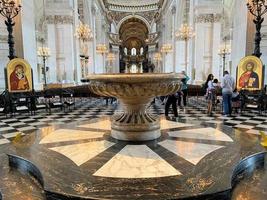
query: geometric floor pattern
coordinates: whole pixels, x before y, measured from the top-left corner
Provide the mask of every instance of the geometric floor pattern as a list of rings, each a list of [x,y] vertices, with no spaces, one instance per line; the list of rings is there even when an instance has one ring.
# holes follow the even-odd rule
[[[94,98],[78,101],[75,109],[70,111],[53,110],[51,115],[43,111],[39,111],[36,115],[20,114],[8,118],[4,115],[0,115],[0,145],[3,144],[8,143],[19,134],[25,134],[33,132],[35,130],[48,126],[69,123],[75,121],[84,121],[105,116],[113,115],[118,105],[106,105],[104,101],[100,99],[92,99]],[[225,117],[221,115],[220,110],[211,117],[207,116],[206,111],[206,102],[201,98],[197,98],[193,97],[189,99],[189,105],[184,109],[179,109],[179,118],[186,121],[195,120],[202,121],[213,124],[222,124],[253,134],[259,134],[259,131],[263,131],[267,132],[267,115],[261,115],[255,110],[247,111],[241,115],[239,114],[235,114],[231,117]],[[151,113],[154,113],[164,115],[164,107],[158,99],[155,104],[150,106]]]
[[[171,121],[161,118],[161,129],[166,130],[170,137],[159,142],[157,142],[162,148],[177,155],[178,157],[187,161],[193,165],[197,165],[204,157],[211,153],[228,145],[233,143],[232,138],[220,131],[210,127],[194,129],[194,124],[184,123]],[[99,120],[96,122],[92,122],[69,129],[59,129],[51,132],[47,135],[45,135],[39,143],[41,145],[48,145],[48,149],[63,155],[72,161],[78,166],[83,165],[116,144],[103,138],[104,132],[99,131],[99,134],[94,134],[94,130],[103,130],[106,128],[110,130],[110,121],[105,118]],[[182,175],[182,173],[154,151],[147,144],[127,144],[121,149],[96,171],[94,172],[93,176],[100,177],[123,178],[156,178]],[[196,141],[183,141],[183,139],[191,139]],[[227,142],[220,145],[219,143],[221,142]]]

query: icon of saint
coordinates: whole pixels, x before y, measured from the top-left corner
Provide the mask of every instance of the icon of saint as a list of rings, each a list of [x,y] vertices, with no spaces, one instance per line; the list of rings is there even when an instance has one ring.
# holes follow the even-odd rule
[[[240,88],[259,88],[259,78],[258,74],[254,71],[255,69],[255,64],[252,62],[248,62],[246,65],[246,71],[240,76],[239,81],[238,83]]]
[[[10,86],[12,91],[19,90],[23,91],[24,90],[29,90],[29,83],[27,77],[26,78],[24,67],[21,65],[17,65],[14,70],[10,75]]]

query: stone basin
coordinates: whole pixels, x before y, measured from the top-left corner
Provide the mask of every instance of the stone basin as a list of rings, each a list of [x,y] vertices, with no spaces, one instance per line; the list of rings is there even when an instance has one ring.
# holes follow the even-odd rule
[[[164,96],[175,93],[180,89],[181,81],[184,77],[182,74],[166,73],[158,74],[152,73],[154,74],[107,74],[89,75],[86,79],[91,82],[89,84],[89,89],[93,92],[101,96],[116,97],[122,105],[123,113],[118,113],[113,115],[111,121],[111,136],[116,139],[128,141],[144,141],[156,139],[161,136],[160,131],[159,117],[148,113],[147,108],[155,96]]]

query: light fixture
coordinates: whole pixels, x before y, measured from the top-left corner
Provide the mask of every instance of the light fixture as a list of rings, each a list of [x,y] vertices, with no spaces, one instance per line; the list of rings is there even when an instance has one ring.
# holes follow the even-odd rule
[[[37,54],[38,56],[42,58],[43,62],[43,68],[44,80],[44,84],[45,88],[47,86],[46,73],[47,69],[46,65],[46,61],[50,56],[51,55],[50,50],[48,47],[44,47],[44,39],[42,39],[42,47],[38,47]]]
[[[21,9],[21,5],[19,3],[17,6],[14,0],[1,0],[0,3],[0,14],[4,17],[6,18],[5,23],[7,27],[8,35],[9,54],[9,56],[8,56],[10,60],[14,59],[16,57],[15,53],[14,44],[13,27],[15,26],[15,22],[13,20],[19,13]]]
[[[179,39],[185,41],[185,71],[187,74],[188,62],[188,41],[195,36],[195,31],[194,33],[193,28],[186,23],[185,23],[183,24],[182,24],[180,28],[176,33],[175,35],[177,39]]]
[[[230,54],[231,54],[231,49],[229,45],[226,45],[226,39],[224,39],[224,43],[220,48],[218,54],[218,55],[222,57],[223,61],[223,72],[225,71],[226,61],[226,56]]]
[[[182,24],[180,28],[176,33],[176,35],[175,33],[177,39],[188,41],[189,40],[195,36],[195,32],[194,32],[192,27],[185,23],[186,24]]]
[[[164,53],[169,53],[173,51],[172,48],[172,44],[163,44],[161,48],[161,52]]]
[[[113,61],[116,59],[115,55],[112,53],[108,53],[107,58],[107,60],[112,62]]]
[[[155,53],[154,58],[154,60],[158,62],[162,60],[162,58],[161,53],[157,53],[159,52]]]
[[[76,29],[76,31],[75,36],[79,39],[84,42],[87,41],[91,40],[93,38],[93,34],[91,29],[90,29],[88,25],[84,24],[80,24]]]
[[[98,44],[96,47],[96,52],[100,54],[104,54],[108,52],[107,46],[104,44]]]

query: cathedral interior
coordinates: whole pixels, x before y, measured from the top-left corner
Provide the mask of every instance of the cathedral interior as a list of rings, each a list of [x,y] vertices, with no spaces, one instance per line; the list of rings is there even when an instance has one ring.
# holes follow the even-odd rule
[[[265,68],[267,61],[267,6],[266,0],[0,0],[0,185],[0,200],[84,200],[88,199],[145,200],[265,200],[267,196],[267,72]]]

